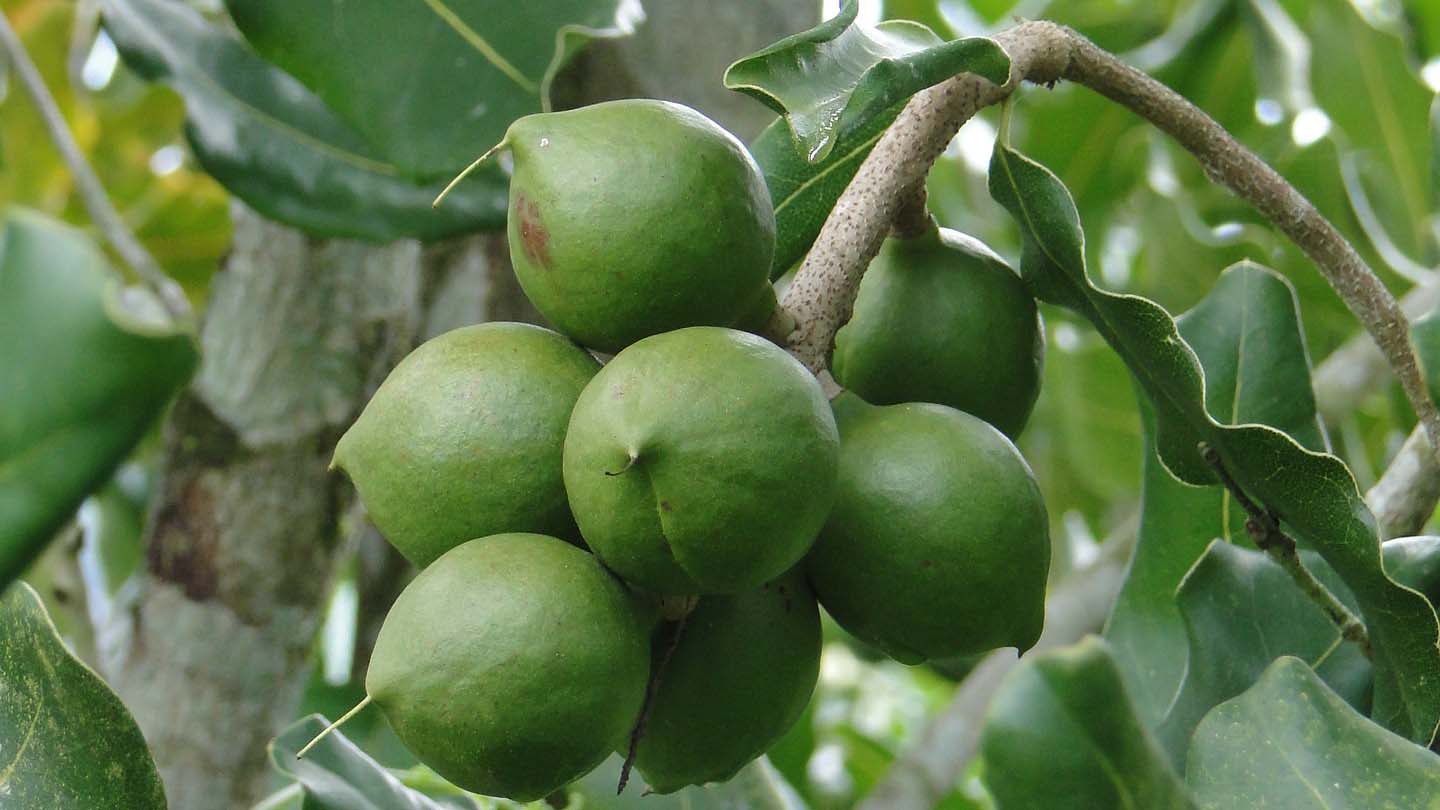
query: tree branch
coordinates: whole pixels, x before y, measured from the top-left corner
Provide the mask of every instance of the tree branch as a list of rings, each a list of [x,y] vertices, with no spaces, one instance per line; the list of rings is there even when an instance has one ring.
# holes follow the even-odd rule
[[[39,72],[5,14],[0,10],[0,50],[12,66],[37,109],[51,139],[71,173],[82,201],[91,218],[121,258],[157,296],[173,320],[180,324],[190,324],[193,318],[189,303],[180,287],[169,278],[120,217],[74,139],[55,100],[46,87]]]
[[[781,303],[796,323],[786,342],[792,352],[817,374],[826,367],[835,332],[851,315],[860,277],[901,213],[910,210],[929,170],[960,126],[981,108],[1009,97],[1022,80],[1046,84],[1064,78],[1083,84],[1135,112],[1172,137],[1195,156],[1208,176],[1250,203],[1307,254],[1373,338],[1401,382],[1433,448],[1440,448],[1440,414],[1429,396],[1409,336],[1409,322],[1399,305],[1358,253],[1300,192],[1192,103],[1148,75],[1125,64],[1069,28],[1046,22],[1024,22],[995,36],[1011,58],[1011,74],[1003,86],[970,74],[959,75],[916,95],[876,145],[831,212]]]
[[[1417,426],[1410,434],[1381,477],[1366,493],[1366,501],[1375,516],[1381,539],[1415,535],[1421,532],[1440,502],[1440,465],[1430,451],[1421,427]]]
[[[1431,400],[1409,337],[1409,322],[1398,303],[1356,251],[1314,205],[1265,162],[1242,145],[1203,111],[1152,77],[1125,64],[1068,28],[1073,52],[1064,75],[1129,108],[1172,137],[1196,157],[1208,176],[1250,203],[1312,259],[1323,276],[1365,327],[1396,373],[1424,428],[1432,448],[1440,448],[1440,414]]]
[[[781,305],[796,322],[786,341],[792,353],[817,375],[826,368],[835,332],[850,318],[860,278],[902,210],[913,209],[911,202],[922,192],[928,171],[963,123],[979,110],[1009,96],[1023,79],[1048,82],[1059,79],[1069,55],[1067,30],[1050,22],[1025,22],[994,37],[1011,57],[1011,75],[1003,86],[971,74],[960,75],[915,95],[875,146],[829,214],[820,233],[785,294]]]

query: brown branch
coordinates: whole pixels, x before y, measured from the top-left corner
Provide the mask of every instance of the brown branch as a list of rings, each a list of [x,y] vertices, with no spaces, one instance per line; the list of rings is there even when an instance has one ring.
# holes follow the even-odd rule
[[[1440,448],[1440,414],[1431,400],[1409,337],[1409,322],[1398,303],[1356,251],[1316,207],[1280,175],[1199,108],[1152,77],[1124,63],[1069,29],[1071,57],[1063,77],[1084,85],[1132,110],[1166,133],[1195,156],[1208,176],[1251,204],[1310,257],[1324,277],[1374,339],[1398,377],[1427,434],[1432,448]]]
[[[1049,22],[1025,22],[994,37],[1011,57],[1010,78],[1001,86],[969,73],[953,78],[914,96],[871,152],[832,209],[816,241],[803,262],[781,303],[796,323],[786,340],[791,352],[816,374],[825,369],[836,331],[851,315],[859,280],[901,212],[920,193],[929,170],[964,122],[980,109],[1000,101],[1012,93],[1022,79],[1049,82],[1059,78],[1068,59],[1068,30]]]
[[[1422,429],[1417,426],[1411,433],[1378,481],[1366,492],[1366,501],[1374,515],[1382,539],[1415,535],[1421,532],[1440,502],[1440,464],[1430,451]]]
[[[1300,192],[1199,108],[1152,77],[1124,63],[1069,28],[1046,22],[1024,22],[995,36],[1011,58],[1011,74],[1003,86],[970,74],[959,75],[916,95],[876,145],[837,202],[781,303],[796,323],[786,340],[792,353],[816,373],[826,368],[835,333],[851,314],[860,277],[902,212],[912,212],[928,171],[960,126],[981,108],[1007,98],[1023,80],[1046,84],[1064,78],[1083,84],[1135,112],[1172,137],[1196,157],[1208,176],[1246,200],[1305,252],[1374,339],[1398,377],[1434,448],[1440,448],[1440,414],[1429,396],[1409,336],[1409,322],[1399,305],[1356,251]]]

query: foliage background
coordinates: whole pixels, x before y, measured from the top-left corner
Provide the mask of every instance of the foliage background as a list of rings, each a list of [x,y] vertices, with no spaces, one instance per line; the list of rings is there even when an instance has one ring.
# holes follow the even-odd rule
[[[1397,295],[1432,280],[1440,253],[1432,100],[1440,85],[1440,4],[1417,0],[970,0],[894,0],[861,4],[868,18],[905,17],[925,22],[946,36],[990,33],[1017,16],[1064,21],[1193,100],[1303,190],[1363,253]],[[1063,83],[1052,90],[1026,89],[1014,107],[1013,145],[1053,169],[1073,192],[1089,238],[1085,252],[1095,275],[1111,290],[1139,293],[1178,313],[1196,304],[1231,262],[1249,257],[1277,269],[1297,287],[1308,352],[1318,365],[1358,333],[1356,324],[1307,260],[1233,197],[1208,182],[1188,156],[1135,116],[1082,88]],[[184,106],[171,91],[131,74],[96,24],[96,6],[85,0],[6,0],[4,9],[38,63],[79,141],[127,222],[201,309],[210,279],[228,248],[231,233],[229,196],[190,157],[182,133]],[[1141,492],[1142,426],[1128,372],[1087,326],[1059,309],[1045,307],[1048,354],[1039,406],[1019,445],[1038,474],[1052,517],[1056,576],[1097,556],[1101,545],[1134,534]],[[879,660],[831,626],[817,696],[802,722],[770,756],[777,768],[813,807],[841,809],[862,798],[944,704],[964,666],[910,669]],[[93,655],[88,614],[121,596],[141,557],[140,525],[158,443],[151,438],[103,491],[86,502],[76,523],[26,577],[39,588],[63,635],[82,656]],[[9,81],[0,84],[0,204],[20,203],[89,228],[68,173],[44,137],[37,116]],[[1012,259],[1019,253],[1019,233],[985,189],[985,173],[1000,111],[990,109],[966,126],[930,177],[931,207],[942,224],[975,234]],[[1329,441],[1364,489],[1374,482],[1415,422],[1397,386],[1388,381],[1366,392],[1356,408],[1325,416]],[[356,649],[359,558],[343,566],[316,649],[316,663],[302,711],[337,715],[364,694],[350,661]],[[352,723],[346,732],[382,763],[399,769],[414,765],[373,711]],[[970,807],[978,795],[973,780],[961,779],[945,806]],[[218,2],[192,4],[218,20]]]

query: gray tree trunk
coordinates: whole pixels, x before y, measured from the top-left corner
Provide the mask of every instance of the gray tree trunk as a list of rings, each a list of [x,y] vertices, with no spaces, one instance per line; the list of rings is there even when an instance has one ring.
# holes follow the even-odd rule
[[[339,545],[337,531],[352,492],[341,476],[327,471],[335,441],[394,363],[427,334],[483,319],[493,236],[429,251],[410,241],[379,247],[355,242],[315,240],[236,207],[234,247],[215,281],[201,336],[202,368],[173,411],[165,428],[164,472],[146,523],[147,564],[139,600],[102,631],[101,666],[141,724],[161,770],[172,807],[196,810],[247,807],[257,799],[267,780],[266,745],[278,729],[293,719]]]

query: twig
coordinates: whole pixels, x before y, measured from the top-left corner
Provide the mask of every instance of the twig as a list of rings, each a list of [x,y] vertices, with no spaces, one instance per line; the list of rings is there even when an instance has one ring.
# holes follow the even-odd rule
[[[1397,302],[1360,255],[1314,205],[1280,175],[1199,108],[1152,77],[1120,61],[1079,34],[1067,29],[1071,42],[1071,57],[1063,77],[1084,85],[1125,106],[1171,136],[1197,158],[1208,177],[1225,186],[1252,205],[1312,259],[1323,276],[1374,339],[1398,377],[1429,438],[1432,449],[1440,449],[1440,412],[1430,397],[1410,340],[1408,320]]]
[[[5,14],[0,10],[0,51],[9,61],[36,107],[51,139],[70,171],[82,201],[95,224],[122,259],[157,296],[176,324],[189,324],[193,317],[190,306],[181,288],[168,277],[123,221],[79,148],[67,126],[55,100],[46,87],[39,72]]]
[[[786,341],[792,353],[816,374],[826,368],[835,333],[851,315],[859,280],[903,208],[922,190],[928,171],[964,122],[980,109],[1006,98],[1023,79],[1048,82],[1059,78],[1068,58],[1068,37],[1063,27],[1047,22],[1025,22],[995,36],[1011,58],[1011,73],[1003,86],[969,73],[956,77],[915,95],[879,140],[836,203],[781,302],[796,324]]]
[[[643,736],[663,674],[681,640],[690,611],[686,610],[677,620],[672,623],[673,629],[663,653],[650,674],[640,713],[630,735],[627,753],[620,774],[616,793],[621,795],[629,780],[630,774],[636,758],[639,744]]]
[[[1410,341],[1408,321],[1397,302],[1350,244],[1299,191],[1193,104],[1158,81],[1119,60],[1069,28],[1046,22],[1024,22],[995,36],[1012,60],[1007,83],[998,86],[971,74],[959,75],[915,96],[875,146],[831,212],[782,302],[797,324],[786,340],[792,352],[816,373],[826,366],[836,330],[850,317],[861,275],[898,217],[923,185],[926,174],[960,126],[979,109],[1007,98],[1022,80],[1048,84],[1062,78],[1081,83],[1135,112],[1172,137],[1198,159],[1207,175],[1250,203],[1306,253],[1374,339],[1398,377],[1434,449],[1440,449],[1440,413],[1430,398]]]
[[[1247,513],[1246,528],[1258,548],[1279,564],[1306,595],[1322,609],[1340,631],[1342,637],[1359,645],[1367,658],[1372,656],[1371,644],[1364,624],[1323,584],[1316,579],[1299,557],[1295,540],[1283,531],[1275,514],[1259,505],[1247,495],[1227,470],[1218,451],[1202,442],[1200,450],[1203,457],[1216,473],[1221,482]]]
[[[1418,425],[1408,437],[1378,481],[1366,492],[1366,501],[1375,516],[1380,535],[1384,539],[1414,535],[1420,533],[1433,514],[1440,499],[1440,465],[1430,451],[1422,430]]]

